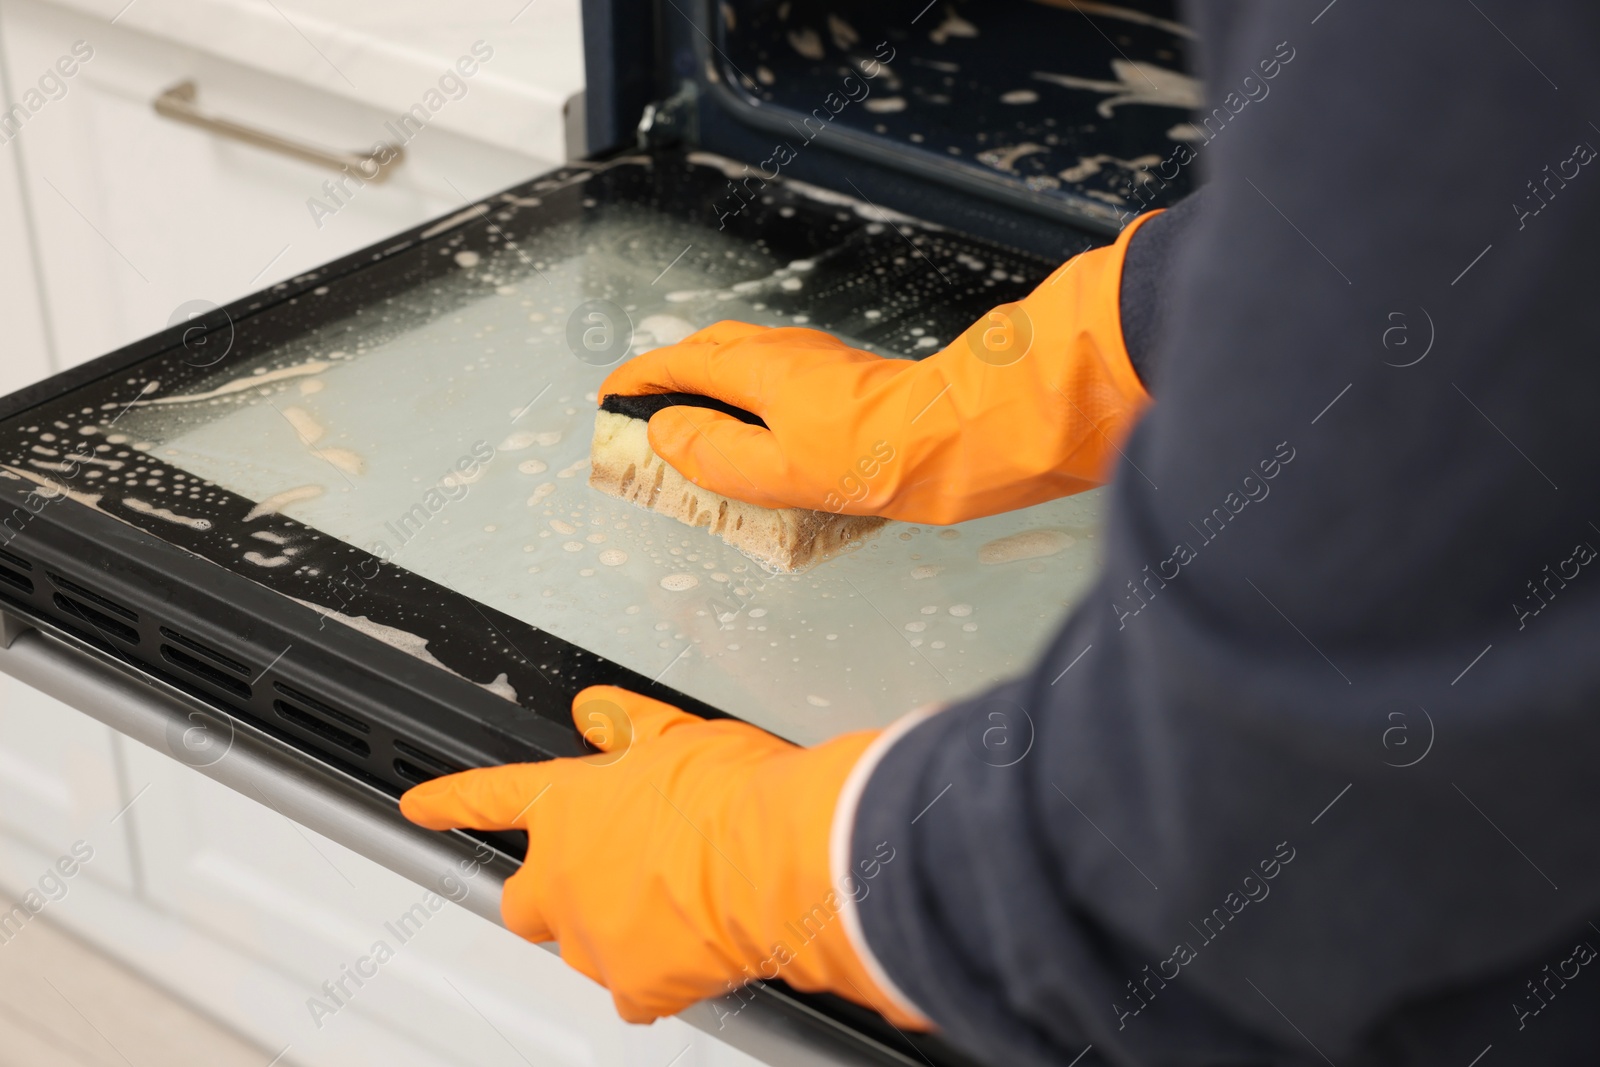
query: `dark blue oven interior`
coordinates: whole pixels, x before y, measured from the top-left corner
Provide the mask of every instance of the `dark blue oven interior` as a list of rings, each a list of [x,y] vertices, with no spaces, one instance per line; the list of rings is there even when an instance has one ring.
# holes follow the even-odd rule
[[[655,4],[589,0],[590,142],[599,150],[634,142],[640,116],[650,110],[646,141],[679,140],[749,165],[744,187],[754,191],[773,177],[797,178],[1049,255],[1074,252],[1069,230],[1109,236],[1138,211],[1169,205],[1192,190],[1196,177],[1185,161],[1206,135],[1193,121],[1200,89],[1189,67],[1190,36],[1169,0],[1104,3],[1085,0],[942,0],[844,5],[832,0],[658,0]]]

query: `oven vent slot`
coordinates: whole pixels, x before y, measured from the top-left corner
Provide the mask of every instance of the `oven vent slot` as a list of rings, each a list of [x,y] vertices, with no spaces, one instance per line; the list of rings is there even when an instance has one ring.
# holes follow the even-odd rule
[[[132,623],[137,623],[140,617],[133,611],[104,596],[53,573],[47,572],[48,580],[63,593],[69,594],[79,601],[86,601],[106,610]]]
[[[367,723],[353,716],[332,707],[310,696],[279,682],[274,682],[274,688],[282,695],[334,722],[363,734],[369,734],[372,730]]]
[[[27,560],[10,552],[0,549],[0,561],[4,561],[23,571],[30,572],[34,570],[33,564]]]
[[[0,565],[0,581],[24,592],[31,594],[34,590],[34,584],[32,580],[24,575],[12,570],[6,566]]]
[[[396,737],[393,742],[393,747],[398,756],[393,763],[394,770],[400,777],[414,784],[419,784],[449,774],[458,773],[461,769]]]
[[[278,698],[273,703],[273,708],[280,717],[309,733],[364,758],[370,755],[370,746],[366,740],[333,726],[305,710]]]
[[[172,630],[162,625],[159,629],[160,634],[171,642],[199,655],[246,678],[254,678],[254,672],[247,666],[211,648]]]
[[[165,661],[194,677],[243,700],[251,699],[252,691],[250,686],[200,659],[170,645],[162,644],[159,651]]]
[[[406,760],[398,758],[393,761],[394,772],[401,778],[413,784],[421,784],[441,776],[438,773],[422,769]]]
[[[56,607],[65,614],[86,624],[99,635],[99,639],[103,640],[108,636],[114,636],[127,644],[134,645],[139,643],[139,635],[136,630],[122,622],[102,612],[56,593],[52,598]]]
[[[396,737],[393,742],[394,752],[432,770],[432,776],[459,773],[462,769],[440,758],[414,746]]]
[[[52,620],[61,630],[90,645],[108,650],[115,654],[118,650],[107,640],[106,635],[80,626],[61,618],[56,618]]]

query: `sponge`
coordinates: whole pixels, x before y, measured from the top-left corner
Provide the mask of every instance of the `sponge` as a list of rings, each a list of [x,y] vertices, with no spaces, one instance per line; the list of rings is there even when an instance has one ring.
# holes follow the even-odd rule
[[[589,486],[692,526],[703,527],[757,561],[780,571],[796,571],[851,549],[886,525],[886,518],[841,515],[801,508],[770,509],[728,498],[694,485],[654,453],[648,439],[648,416],[666,406],[685,405],[711,407],[756,425],[761,423],[757,416],[709,398],[676,394],[643,397],[607,397],[597,415],[591,454]]]

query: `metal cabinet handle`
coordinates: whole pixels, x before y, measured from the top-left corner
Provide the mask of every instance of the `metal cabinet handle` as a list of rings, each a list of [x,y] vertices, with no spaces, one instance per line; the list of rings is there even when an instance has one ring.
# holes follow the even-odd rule
[[[370,152],[347,152],[294,141],[270,132],[202,112],[197,103],[198,87],[193,80],[185,80],[174,85],[158,95],[153,102],[155,112],[164,117],[200,128],[216,134],[341,171],[352,171],[362,180],[380,183],[386,180],[390,171],[404,160],[404,148],[379,142]]]

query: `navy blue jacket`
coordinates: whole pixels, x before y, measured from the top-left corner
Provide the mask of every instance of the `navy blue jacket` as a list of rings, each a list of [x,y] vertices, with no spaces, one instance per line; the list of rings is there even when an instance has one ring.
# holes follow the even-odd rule
[[[1211,122],[1192,154],[1208,188],[1166,227],[1153,222],[1131,246],[1125,301],[1138,365],[1159,399],[1132,437],[1112,488],[1105,572],[1030,673],[929,719],[898,741],[872,775],[856,816],[853,851],[865,863],[885,840],[897,850],[858,907],[866,941],[893,981],[955,1041],[994,1065],[1428,1064],[1487,1067],[1600,1063],[1600,411],[1600,266],[1600,5],[1492,0],[1220,0],[1195,6]],[[1266,83],[1261,64],[1288,48],[1294,56]],[[992,726],[1004,721],[1014,746],[998,759]]]

